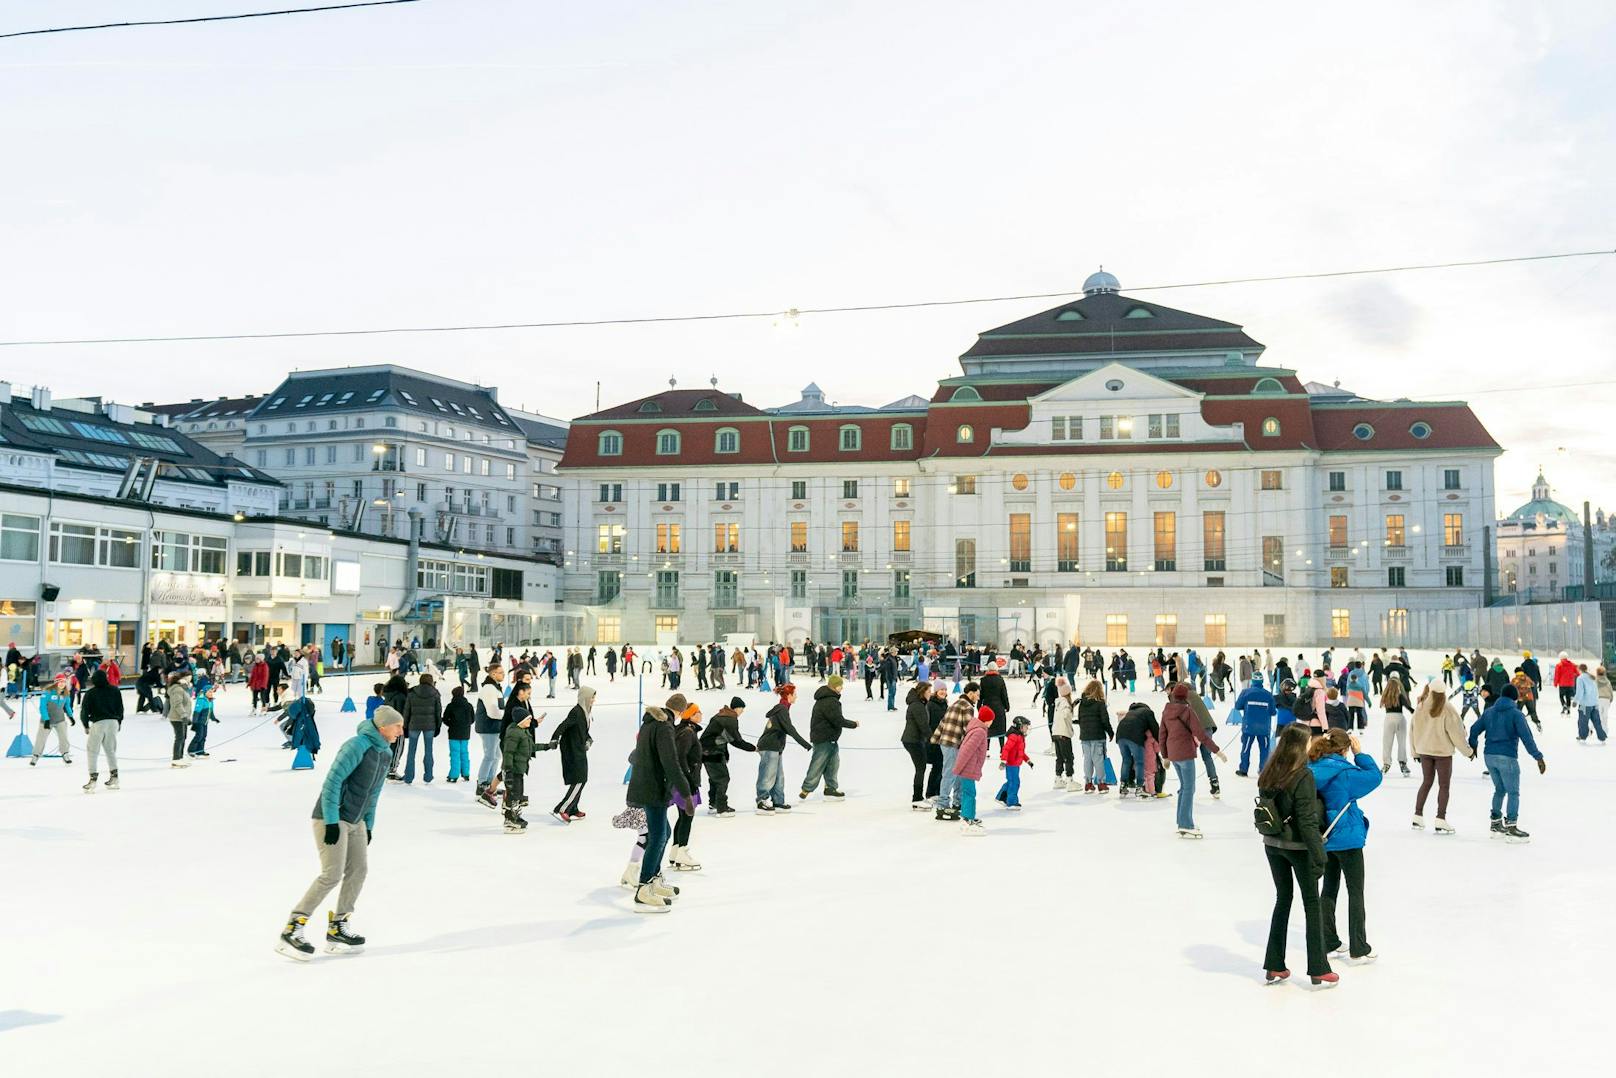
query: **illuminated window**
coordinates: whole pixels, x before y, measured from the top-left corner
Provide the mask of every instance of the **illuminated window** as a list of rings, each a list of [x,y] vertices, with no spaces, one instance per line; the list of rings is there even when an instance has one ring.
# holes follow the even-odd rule
[[[1173,476],[1171,472],[1163,470],[1158,472],[1156,476],[1156,485],[1161,489],[1170,489],[1173,484]]]
[[[1328,522],[1328,528],[1329,546],[1333,548],[1345,548],[1348,544],[1347,515],[1330,515]]]
[[[1282,480],[1283,476],[1281,470],[1263,470],[1260,474],[1260,490],[1280,490],[1283,486]]]
[[[911,548],[911,522],[907,520],[895,520],[893,524],[893,551],[898,552],[909,552]]]
[[[956,429],[956,441],[960,444],[968,444],[974,442],[974,430],[970,425],[962,424]]]
[[[1345,566],[1332,566],[1330,569],[1330,586],[1333,588],[1347,588],[1349,585],[1348,568]]]
[[[1331,610],[1331,630],[1333,639],[1341,640],[1349,638],[1351,634],[1350,610],[1338,608]]]
[[[1123,488],[1124,484],[1124,478],[1122,473],[1114,471],[1108,475],[1106,483],[1109,489],[1114,490],[1119,490]]]
[[[1013,573],[1025,573],[1031,571],[1031,513],[1011,513],[1009,517],[1009,570]]]
[[[1176,571],[1176,514],[1172,512],[1155,512],[1154,517],[1154,567],[1156,571]]]
[[[1280,421],[1274,417],[1268,417],[1263,420],[1261,428],[1263,435],[1269,437],[1279,436],[1281,429]]]
[[[1074,490],[1077,484],[1077,479],[1074,473],[1067,472],[1061,473],[1058,479],[1058,485],[1061,490],[1068,491]]]
[[[1221,486],[1223,479],[1220,472],[1216,470],[1208,470],[1205,474],[1204,479],[1206,486],[1210,488],[1217,488]]]
[[[1155,618],[1155,644],[1159,646],[1174,646],[1177,642],[1177,614],[1157,614]]]
[[[791,521],[790,526],[790,552],[795,553],[806,553],[808,549],[808,523],[804,521]]]
[[[1462,545],[1464,541],[1463,532],[1463,521],[1462,514],[1454,513],[1444,514],[1443,521],[1443,545],[1449,547],[1457,547]]]
[[[857,552],[859,548],[859,523],[855,521],[841,521],[841,552]]]
[[[1122,647],[1128,643],[1128,619],[1126,614],[1107,614],[1106,619],[1106,645],[1112,647]]]
[[[1205,571],[1223,571],[1226,567],[1226,514],[1222,511],[1209,511],[1203,513],[1203,547],[1204,567]]]
[[[714,526],[715,538],[714,553],[735,553],[739,551],[739,522],[718,522]]]
[[[656,527],[656,554],[676,554],[681,552],[681,525],[677,523],[658,523]]]
[[[1206,614],[1204,618],[1205,643],[1209,646],[1223,647],[1227,642],[1227,614],[1218,614]]]
[[[1011,483],[1013,489],[1019,492],[1027,490],[1029,485],[1028,477],[1022,473],[1018,473],[1012,476]]]
[[[1079,514],[1063,513],[1057,515],[1056,527],[1057,533],[1057,570],[1061,572],[1076,572],[1079,568]]]
[[[1386,545],[1397,548],[1404,547],[1406,542],[1405,518],[1402,514],[1385,516],[1386,530]]]
[[[1127,514],[1123,512],[1111,512],[1105,514],[1104,520],[1106,549],[1106,570],[1126,572],[1128,567],[1127,546]]]

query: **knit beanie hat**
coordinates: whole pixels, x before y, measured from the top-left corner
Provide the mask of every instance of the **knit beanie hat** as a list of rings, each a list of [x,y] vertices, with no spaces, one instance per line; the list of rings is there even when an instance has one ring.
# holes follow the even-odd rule
[[[729,705],[732,710],[743,710],[746,706],[745,700],[737,696],[731,699]]]
[[[404,716],[396,709],[385,704],[376,708],[373,718],[375,725],[379,728],[401,725],[404,723]]]
[[[980,722],[990,724],[995,720],[995,715],[992,709],[985,705],[981,705],[978,710],[977,717]]]
[[[1187,683],[1182,682],[1178,682],[1173,685],[1169,696],[1172,700],[1181,702],[1187,700],[1189,696],[1189,687]]]

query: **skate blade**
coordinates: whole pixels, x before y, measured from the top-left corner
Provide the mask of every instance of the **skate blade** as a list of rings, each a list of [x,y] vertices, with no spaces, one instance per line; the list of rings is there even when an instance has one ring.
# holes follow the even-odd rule
[[[355,955],[363,953],[364,945],[353,946],[337,943],[327,942],[325,945],[325,953],[332,955]]]
[[[276,952],[286,957],[298,962],[308,962],[313,958],[312,954],[306,954],[282,942],[278,942],[275,948]]]
[[[671,906],[667,904],[655,905],[636,901],[632,905],[633,911],[637,913],[651,914],[671,912]]]

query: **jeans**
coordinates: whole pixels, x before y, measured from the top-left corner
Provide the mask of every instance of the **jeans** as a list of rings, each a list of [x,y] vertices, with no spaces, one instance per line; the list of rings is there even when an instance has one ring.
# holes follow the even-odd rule
[[[433,781],[434,745],[435,738],[431,730],[413,730],[408,732],[408,746],[404,774],[404,783],[414,782],[417,741],[424,741],[424,781],[429,782]]]
[[[499,745],[499,734],[495,733],[478,733],[482,748],[477,781],[479,786],[486,786],[493,780],[498,771],[501,760],[501,753]]]
[[[1020,765],[1008,765],[1005,769],[1005,780],[995,798],[1002,801],[1009,806],[1019,806],[1020,770]]]
[[[461,740],[449,739],[448,744],[450,760],[448,778],[452,780],[457,779],[469,779],[470,774],[469,753],[469,740]]]
[[[209,725],[208,720],[204,719],[192,723],[193,736],[187,748],[187,754],[194,755],[205,752],[206,741]]]
[[[1070,779],[1074,774],[1074,758],[1072,742],[1072,738],[1062,735],[1053,735],[1053,741],[1056,757],[1056,778],[1064,777]]]
[[[1520,778],[1520,769],[1518,758],[1499,755],[1485,755],[1484,760],[1494,786],[1490,815],[1495,819],[1499,817],[1501,809],[1505,809],[1502,816],[1511,821],[1518,819]]]
[[[1102,739],[1086,739],[1080,741],[1082,755],[1084,783],[1098,785],[1105,783],[1104,767],[1106,756],[1106,741]]]
[[[921,802],[924,797],[927,757],[925,743],[903,742],[903,746],[908,754],[914,767],[911,802]]]
[[[1397,757],[1400,763],[1406,766],[1408,759],[1407,745],[1408,741],[1408,719],[1402,712],[1387,712],[1383,729],[1383,749],[1382,762],[1385,767],[1391,764],[1394,742],[1398,750]]]
[[[1255,732],[1249,733],[1242,733],[1240,761],[1238,770],[1242,773],[1248,773],[1250,753],[1253,744],[1257,745],[1259,752],[1259,772],[1266,764],[1270,749],[1270,736],[1267,731]]]
[[[813,745],[809,764],[801,788],[804,793],[814,792],[823,776],[827,793],[838,793],[839,745],[835,742],[826,742]]]
[[[1177,796],[1177,827],[1182,830],[1194,829],[1193,812],[1193,804],[1196,770],[1194,758],[1183,761],[1173,761],[1172,765],[1178,780],[1179,786]]]
[[[759,765],[755,789],[756,800],[761,803],[766,801],[778,806],[786,804],[783,778],[782,755],[781,751],[759,750]]]
[[[1601,722],[1599,707],[1595,706],[1583,706],[1578,708],[1578,740],[1587,740],[1590,724],[1600,741],[1606,741],[1606,733]]]
[[[1356,958],[1366,955],[1372,950],[1366,938],[1366,917],[1364,901],[1364,880],[1365,876],[1363,848],[1328,851],[1326,867],[1320,901],[1326,951],[1334,951],[1342,944],[1336,930],[1336,904],[1343,876],[1345,876],[1348,896],[1349,940],[1349,956]]]
[[[185,734],[189,727],[189,722],[171,720],[170,724],[174,734],[172,752],[172,761],[179,761],[182,757],[185,746]]]
[[[1213,750],[1203,745],[1199,750],[1201,760],[1206,770],[1210,782],[1215,785],[1219,781],[1214,761]]]
[[[1119,741],[1122,757],[1122,766],[1119,778],[1124,786],[1143,786],[1146,764],[1144,745],[1131,741]]]
[[[1300,888],[1304,912],[1308,976],[1319,976],[1330,972],[1324,935],[1317,877],[1309,865],[1307,851],[1287,850],[1264,846],[1276,892],[1275,905],[1272,915],[1264,962],[1265,970],[1278,971],[1287,970],[1285,954],[1289,919],[1295,890]]]
[[[894,678],[888,681],[886,691],[886,704],[889,711],[896,709],[895,698],[896,700],[897,680],[898,679]]]
[[[958,752],[958,745],[952,746],[941,746],[942,760],[941,766],[942,772],[936,806],[940,810],[947,810],[958,807],[960,779],[954,773],[954,766]]]
[[[663,857],[669,836],[668,809],[664,804],[656,806],[644,806],[647,823],[645,845],[640,868],[640,881],[642,885],[650,883],[661,871]]]
[[[976,804],[976,779],[958,778],[958,785],[961,815],[964,820],[973,820],[977,819]]]

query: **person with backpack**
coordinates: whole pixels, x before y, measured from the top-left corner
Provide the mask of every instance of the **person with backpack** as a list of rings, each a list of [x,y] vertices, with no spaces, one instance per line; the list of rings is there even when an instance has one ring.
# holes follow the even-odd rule
[[[1253,670],[1247,687],[1241,691],[1233,706],[1239,717],[1242,731],[1240,758],[1236,773],[1240,777],[1248,777],[1251,748],[1256,744],[1259,754],[1259,771],[1266,765],[1270,752],[1270,741],[1277,709],[1274,696],[1267,690],[1262,671]]]
[[[1384,777],[1372,757],[1362,751],[1357,737],[1342,729],[1333,729],[1313,741],[1309,749],[1314,782],[1324,811],[1326,864],[1320,899],[1326,951],[1334,953],[1342,948],[1336,929],[1335,909],[1343,877],[1346,883],[1348,902],[1348,957],[1353,963],[1368,963],[1377,957],[1366,936],[1364,848],[1370,824],[1356,801],[1377,789]]]
[[[1296,891],[1301,893],[1304,915],[1308,977],[1315,988],[1333,988],[1340,978],[1331,970],[1324,942],[1324,929],[1318,886],[1326,861],[1318,797],[1309,760],[1311,734],[1306,726],[1292,724],[1282,731],[1270,759],[1258,775],[1255,826],[1263,838],[1264,850],[1276,891],[1264,959],[1265,984],[1278,986],[1291,976],[1285,957],[1290,914]]]
[[[1189,702],[1192,693],[1189,683],[1179,682],[1174,684],[1170,692],[1170,699],[1162,714],[1161,725],[1163,753],[1171,764],[1179,782],[1176,819],[1178,837],[1188,839],[1198,839],[1204,836],[1194,825],[1193,807],[1198,749],[1205,747],[1227,763],[1227,758],[1208,734]]]
[[[1492,702],[1470,728],[1467,743],[1473,754],[1485,734],[1484,762],[1494,787],[1491,809],[1490,832],[1492,837],[1520,843],[1530,842],[1530,834],[1516,827],[1518,818],[1520,769],[1518,759],[1518,746],[1524,742],[1528,754],[1536,760],[1540,774],[1546,773],[1546,761],[1535,742],[1525,717],[1516,704],[1517,691],[1514,685],[1505,685],[1500,696]]]

